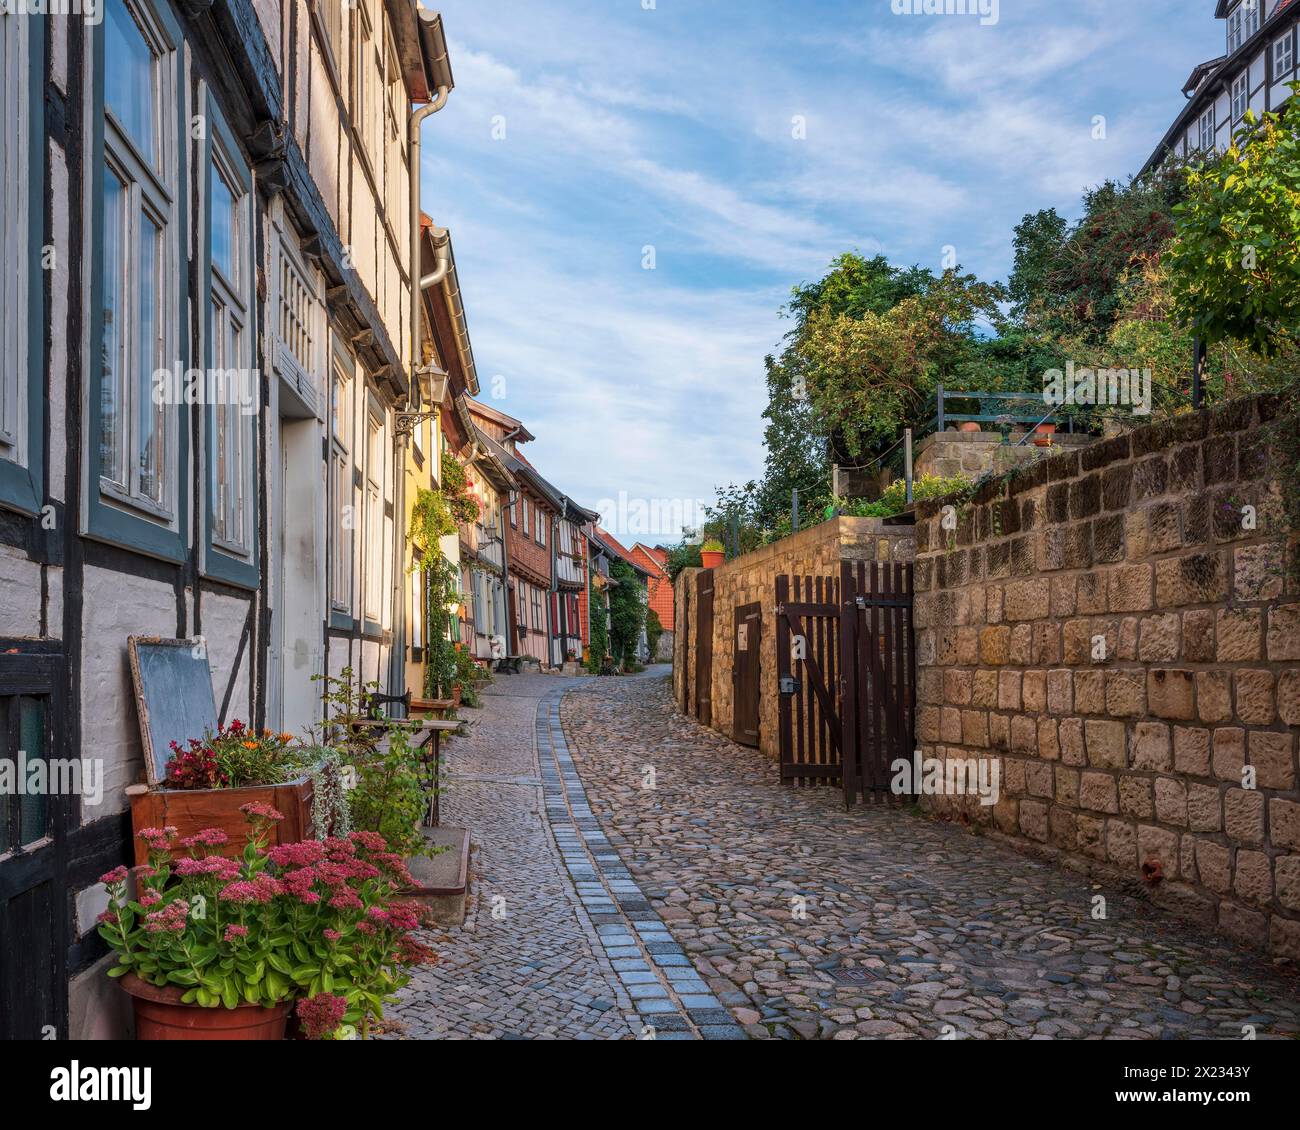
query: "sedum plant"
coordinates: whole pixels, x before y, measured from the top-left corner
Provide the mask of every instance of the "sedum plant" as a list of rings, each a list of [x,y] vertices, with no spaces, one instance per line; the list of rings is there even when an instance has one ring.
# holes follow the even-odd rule
[[[354,832],[348,836],[266,847],[270,827],[283,816],[266,804],[251,803],[241,807],[253,829],[250,840],[239,859],[216,854],[229,842],[224,831],[209,828],[177,842],[175,828],[145,829],[138,834],[149,847],[149,864],[135,869],[136,897],[128,897],[128,868],[119,867],[101,877],[109,893],[109,907],[100,917],[98,931],[118,957],[109,977],[131,973],[149,984],[182,988],[182,1003],[208,1008],[235,1008],[244,1003],[269,1007],[291,1000],[327,996],[343,1000],[305,1009],[308,1029],[337,1012],[337,1024],[353,1025],[367,1036],[385,1004],[410,979],[405,968],[431,959],[430,951],[410,936],[420,923],[413,907],[397,901],[397,893],[412,882],[403,862],[376,833]]]

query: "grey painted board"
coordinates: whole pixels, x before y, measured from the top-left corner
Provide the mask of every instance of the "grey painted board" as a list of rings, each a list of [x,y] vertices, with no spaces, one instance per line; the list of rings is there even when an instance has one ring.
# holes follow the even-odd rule
[[[138,710],[148,783],[155,786],[164,780],[173,740],[183,746],[188,738],[201,738],[218,730],[217,717],[209,662],[205,647],[198,641],[129,636],[129,654]]]

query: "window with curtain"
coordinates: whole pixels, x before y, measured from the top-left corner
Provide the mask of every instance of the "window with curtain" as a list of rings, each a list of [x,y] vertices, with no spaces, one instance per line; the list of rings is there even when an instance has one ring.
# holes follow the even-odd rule
[[[107,5],[104,18],[105,66],[104,166],[100,171],[103,201],[102,299],[103,303],[100,480],[103,493],[158,518],[171,519],[175,515],[174,446],[177,436],[176,405],[155,394],[155,373],[170,373],[178,362],[179,334],[176,296],[179,286],[176,191],[178,139],[174,112],[177,52],[166,43],[146,4],[134,1]]]
[[[220,142],[214,139],[207,200],[210,241],[210,325],[213,386],[218,392],[210,409],[213,415],[211,467],[213,478],[212,534],[214,545],[243,558],[251,557],[254,536],[252,505],[256,409],[259,392],[254,377],[251,313],[250,244],[250,199]]]
[[[351,459],[352,439],[354,375],[345,360],[337,355],[334,359],[334,371],[331,383],[330,469],[332,528],[330,571],[331,575],[331,602],[334,609],[350,613],[352,608],[352,574],[354,554],[354,517],[355,509]]]
[[[367,431],[365,478],[366,533],[364,591],[364,617],[379,624],[382,614],[382,596],[384,579],[383,498],[384,469],[383,456],[383,422],[381,416],[372,409],[366,411]]]

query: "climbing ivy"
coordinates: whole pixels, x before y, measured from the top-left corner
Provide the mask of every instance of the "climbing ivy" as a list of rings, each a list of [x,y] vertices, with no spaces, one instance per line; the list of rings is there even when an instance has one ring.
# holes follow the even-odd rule
[[[645,618],[647,608],[641,597],[641,587],[637,571],[625,561],[615,560],[610,567],[610,576],[619,583],[611,588],[609,596],[610,618],[611,652],[617,662],[625,669],[635,661],[635,650]]]

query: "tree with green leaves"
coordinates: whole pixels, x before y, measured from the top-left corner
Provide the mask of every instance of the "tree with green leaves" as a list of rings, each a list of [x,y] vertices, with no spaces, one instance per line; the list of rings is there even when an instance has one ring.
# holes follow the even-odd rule
[[[1255,117],[1252,111],[1226,151],[1187,171],[1188,199],[1176,208],[1177,236],[1170,251],[1169,268],[1175,314],[1208,344],[1239,340],[1266,358],[1294,348],[1300,329],[1300,113],[1293,111]]]

